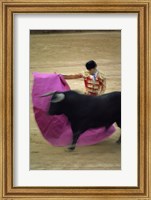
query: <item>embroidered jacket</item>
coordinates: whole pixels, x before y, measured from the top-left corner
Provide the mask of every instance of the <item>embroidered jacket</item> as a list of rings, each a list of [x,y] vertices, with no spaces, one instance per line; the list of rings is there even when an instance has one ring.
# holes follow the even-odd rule
[[[89,71],[85,71],[83,74],[84,82],[86,91],[85,92],[86,94],[96,96],[104,93],[105,89],[105,78],[103,74],[98,71],[93,75],[90,74]]]

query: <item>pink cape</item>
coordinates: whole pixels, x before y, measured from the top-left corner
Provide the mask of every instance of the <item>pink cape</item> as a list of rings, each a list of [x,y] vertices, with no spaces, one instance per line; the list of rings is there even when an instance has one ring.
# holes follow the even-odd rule
[[[72,132],[70,124],[68,121],[67,117],[64,115],[49,116],[47,113],[48,113],[48,109],[50,105],[50,96],[46,97],[39,97],[42,95],[48,92],[59,91],[66,91],[70,90],[70,89],[67,83],[64,79],[62,75],[56,74],[44,74],[35,72],[34,74],[33,72],[34,79],[33,83],[32,96],[34,115],[35,113],[35,119],[42,134],[45,139],[51,144],[55,146],[66,146],[72,143]],[[90,145],[95,144],[99,142],[113,134],[115,130],[114,126],[112,126],[107,130],[104,128],[90,129],[84,132],[80,137],[77,143],[77,145]]]

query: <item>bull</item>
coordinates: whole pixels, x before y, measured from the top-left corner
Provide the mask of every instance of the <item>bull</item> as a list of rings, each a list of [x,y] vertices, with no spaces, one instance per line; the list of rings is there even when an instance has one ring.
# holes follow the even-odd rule
[[[48,93],[42,96],[46,96],[50,95],[52,96],[48,113],[50,115],[59,115],[63,114],[66,115],[71,125],[71,126],[73,133],[73,138],[72,143],[68,149],[71,151],[74,150],[78,139],[82,133],[91,128],[105,127],[107,129],[114,123],[116,122],[118,127],[121,128],[121,92],[117,92],[117,91],[101,95],[102,96],[92,96],[81,94],[75,91],[69,90],[71,91]],[[121,141],[121,136],[120,136],[117,142],[120,143]]]

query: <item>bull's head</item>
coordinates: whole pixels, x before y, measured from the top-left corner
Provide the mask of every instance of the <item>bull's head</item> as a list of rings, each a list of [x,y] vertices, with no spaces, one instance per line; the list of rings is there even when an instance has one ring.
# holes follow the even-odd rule
[[[42,97],[51,96],[50,106],[49,109],[48,114],[51,115],[58,115],[63,114],[63,101],[65,98],[65,94],[62,92],[50,92],[48,93],[47,93],[41,96]]]

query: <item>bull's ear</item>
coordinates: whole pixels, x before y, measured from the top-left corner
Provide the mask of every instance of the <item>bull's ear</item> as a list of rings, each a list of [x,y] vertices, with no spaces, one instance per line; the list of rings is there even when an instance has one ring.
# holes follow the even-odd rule
[[[60,102],[65,99],[65,94],[63,93],[58,93],[56,94],[55,94],[51,100],[52,103],[56,103]]]

